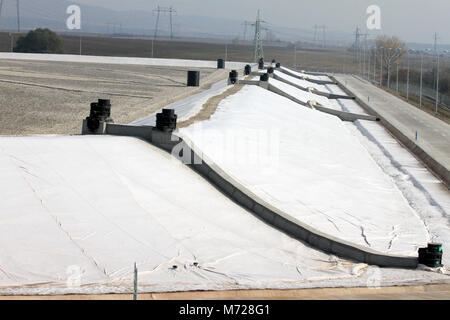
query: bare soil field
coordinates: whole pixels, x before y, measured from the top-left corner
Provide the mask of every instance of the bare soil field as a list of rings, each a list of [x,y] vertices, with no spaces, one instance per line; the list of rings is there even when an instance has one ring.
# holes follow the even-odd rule
[[[213,83],[225,78],[226,70],[201,69],[201,87],[186,87],[187,68],[179,68],[121,65],[113,65],[34,61],[0,60],[0,135],[55,134],[80,134],[82,119],[89,115],[90,103],[100,98],[111,99],[112,107],[112,118],[119,123],[128,123],[134,120],[145,116],[174,101],[209,87]]]
[[[282,43],[277,44],[264,44],[264,54],[267,62],[274,58],[286,66],[292,67],[296,64],[297,66],[311,71],[348,72],[358,72],[359,65],[353,62],[353,52],[347,48],[314,48],[303,46],[288,46]],[[158,39],[153,42],[153,58],[209,60],[215,60],[219,58],[225,58],[225,53],[228,61],[253,62],[253,45],[249,42],[245,43],[228,43],[225,49],[225,43],[199,42],[181,39],[172,40]],[[89,55],[135,57],[152,57],[152,41],[148,39],[95,36],[82,36],[82,55]],[[69,54],[80,54],[80,37],[63,35],[64,53]],[[15,42],[22,34],[12,33],[11,38],[9,33],[0,32],[0,52],[11,52],[11,39],[14,47]]]
[[[346,72],[358,72],[359,65],[353,62],[353,53],[345,48],[317,48],[288,46],[281,44],[277,46],[273,45],[264,45],[264,54],[266,61],[276,60],[287,66],[292,67],[296,66],[313,71]],[[215,60],[219,58],[225,58],[229,61],[249,62],[253,61],[254,48],[252,44],[232,43],[218,43],[209,43],[163,40],[161,39],[153,42],[153,57],[160,58],[194,59],[203,60]],[[86,38],[82,40],[83,54],[90,55],[108,55],[127,56],[152,57],[151,52],[152,44],[151,40],[141,39],[107,38]],[[71,54],[79,54],[79,37],[63,36],[65,52]]]

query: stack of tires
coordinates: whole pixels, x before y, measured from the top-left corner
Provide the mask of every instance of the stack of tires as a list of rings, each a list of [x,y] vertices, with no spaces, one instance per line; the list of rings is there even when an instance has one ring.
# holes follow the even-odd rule
[[[88,129],[94,132],[100,127],[100,121],[107,122],[113,122],[110,117],[111,113],[111,105],[110,100],[104,99],[99,99],[98,102],[91,103],[90,108],[90,114],[87,118],[87,123]]]
[[[166,132],[171,132],[175,130],[176,129],[177,121],[177,116],[174,109],[163,109],[162,112],[157,114],[156,117],[156,128],[161,131]]]
[[[260,81],[262,81],[267,82],[269,79],[269,74],[267,73],[265,73],[260,76]]]
[[[260,58],[258,63],[258,67],[260,70],[264,69],[264,59],[262,58]]]
[[[231,84],[235,84],[237,82],[238,78],[238,72],[236,70],[232,70],[229,74],[229,79]]]
[[[244,69],[244,75],[250,75],[251,71],[251,66],[247,64]]]
[[[428,267],[437,268],[442,266],[442,244],[430,243],[427,248],[419,248],[419,263],[428,266]]]

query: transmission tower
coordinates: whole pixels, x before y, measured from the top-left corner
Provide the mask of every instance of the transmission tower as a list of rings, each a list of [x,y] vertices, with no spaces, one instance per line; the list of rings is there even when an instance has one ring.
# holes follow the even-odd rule
[[[438,96],[439,73],[439,61],[438,42],[439,38],[440,38],[436,32],[434,35],[434,52],[435,58],[434,62],[436,65],[436,72],[433,71],[434,76],[433,77],[433,85],[436,89],[436,114],[437,112],[439,94]]]
[[[437,42],[438,38],[437,33],[435,33],[434,38],[434,51],[436,55],[437,53]]]
[[[367,34],[363,34],[364,38],[363,55],[363,69],[361,70],[366,70],[366,61],[367,45],[367,40],[368,34],[366,33]]]
[[[244,21],[242,24],[244,27],[244,36],[243,40],[246,41],[247,39],[247,28],[248,26],[252,26],[255,24],[252,24],[252,23],[248,21]]]
[[[173,36],[173,17],[172,19],[173,13],[176,13],[176,10],[171,7],[162,7],[158,6],[157,9],[154,10],[154,12],[157,12],[156,26],[155,29],[154,38],[156,38],[158,33],[159,21],[160,17],[160,13],[169,13],[170,19],[170,37],[172,40]]]
[[[258,10],[257,14],[257,18],[255,24],[254,48],[254,60],[256,63],[259,59],[264,57],[262,42],[261,31],[261,25],[264,21],[263,22],[260,18],[260,10]]]
[[[16,0],[17,12],[17,27],[19,33],[21,29],[20,22],[20,1],[18,0]],[[0,0],[0,19],[1,17],[3,6],[4,1],[2,0]]]
[[[322,46],[325,47],[326,45],[326,28],[328,28],[324,25],[314,25],[314,37],[313,41],[314,45],[318,47],[320,43],[320,32],[322,32]]]
[[[326,28],[328,28],[324,25],[320,26],[320,27],[322,30],[322,36],[323,44],[322,44],[325,49],[326,45]]]
[[[317,37],[318,25],[314,25],[314,39],[313,41],[314,45],[317,45]]]
[[[20,33],[21,28],[20,27],[20,4],[19,0],[16,0],[17,8],[17,22],[18,32]]]
[[[3,0],[0,0],[0,23],[1,21],[1,17],[3,4]]]
[[[357,63],[359,60],[358,52],[360,44],[360,34],[359,27],[357,27],[355,33],[354,51],[354,63]]]
[[[359,27],[357,27],[355,33],[354,52],[354,62],[357,63],[360,61],[361,49],[361,37],[365,37],[365,42],[366,44],[368,34],[362,34],[360,31]]]

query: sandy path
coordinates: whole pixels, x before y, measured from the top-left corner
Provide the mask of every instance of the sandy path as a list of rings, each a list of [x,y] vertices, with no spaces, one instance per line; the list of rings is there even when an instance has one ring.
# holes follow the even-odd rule
[[[400,300],[404,299],[419,300],[450,300],[450,285],[447,284],[443,285],[407,286],[394,287],[372,288],[327,288],[313,289],[291,290],[240,290],[218,291],[197,291],[189,292],[159,293],[139,294],[138,300],[206,300],[210,299],[219,300],[230,300],[237,299],[248,300],[252,299],[283,300],[354,300],[358,299],[367,300]],[[132,300],[132,294],[110,294],[108,295],[75,295],[53,296],[0,296],[0,300]]]

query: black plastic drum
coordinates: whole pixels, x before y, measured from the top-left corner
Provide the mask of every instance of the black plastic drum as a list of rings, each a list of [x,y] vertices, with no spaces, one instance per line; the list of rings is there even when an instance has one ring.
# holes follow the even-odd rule
[[[157,113],[156,118],[156,128],[161,131],[167,132],[171,132],[175,130],[176,129],[177,121],[177,116],[174,109],[163,109],[161,113]]]
[[[188,71],[187,82],[187,86],[199,87],[200,77],[200,71]]]

